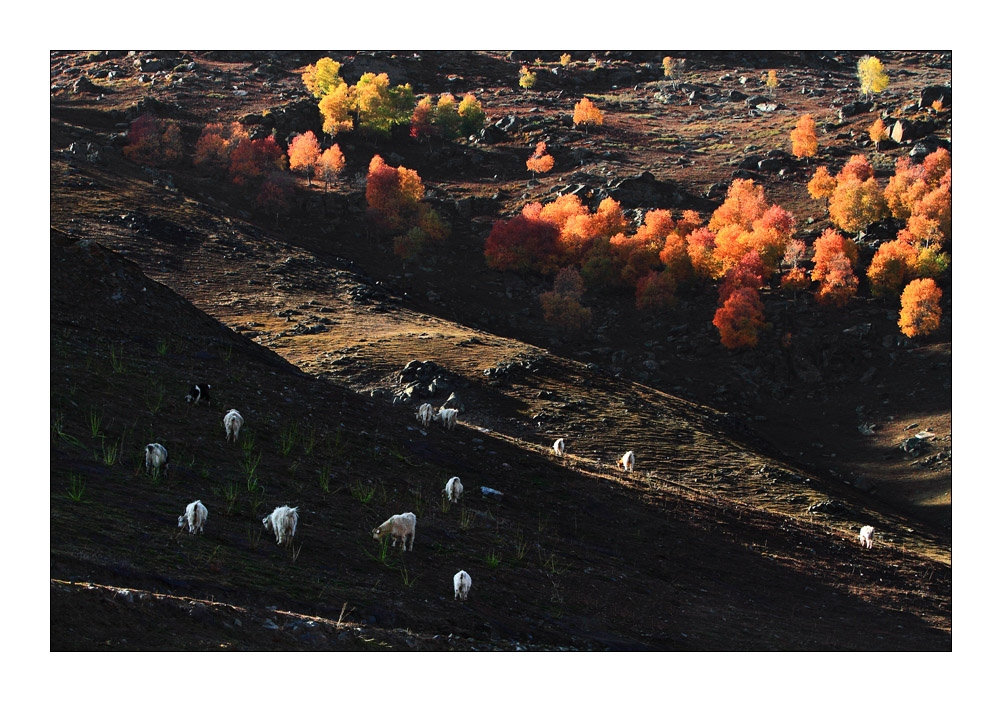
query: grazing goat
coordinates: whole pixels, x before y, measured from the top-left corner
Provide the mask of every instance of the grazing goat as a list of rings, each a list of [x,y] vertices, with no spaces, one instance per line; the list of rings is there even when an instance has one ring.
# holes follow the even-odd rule
[[[242,415],[235,409],[230,409],[224,417],[223,424],[226,431],[226,437],[227,441],[233,440],[235,442],[238,440],[239,434],[244,422]]]
[[[427,427],[433,418],[434,412],[432,405],[428,403],[423,403],[418,409],[416,417],[424,427]]]
[[[451,503],[456,503],[463,493],[463,486],[459,477],[452,477],[447,483],[443,491],[446,495]]]
[[[152,469],[158,471],[169,468],[169,462],[168,453],[165,447],[158,443],[151,443],[146,446],[145,453],[145,465],[148,472]]]
[[[389,534],[392,538],[391,545],[396,546],[399,540],[402,550],[412,551],[416,528],[416,515],[410,512],[393,516],[372,530],[372,535],[375,540],[382,540]]]
[[[473,581],[465,570],[461,570],[454,575],[454,590],[455,594],[454,599],[458,599],[462,601],[466,600]]]
[[[631,450],[625,453],[622,458],[617,460],[617,466],[622,468],[626,471],[632,472],[635,464],[635,457],[634,452]]]
[[[275,533],[277,542],[280,545],[286,542],[290,542],[294,536],[298,520],[298,507],[291,508],[287,506],[275,507],[271,514],[263,519],[262,522],[266,530]]]
[[[866,547],[868,549],[872,548],[874,531],[876,529],[872,526],[867,525],[862,527],[859,534],[859,540],[862,546]]]
[[[450,429],[454,429],[456,422],[456,418],[459,410],[450,408],[440,408],[436,416],[442,423],[445,428]]]
[[[184,515],[178,517],[178,527],[182,527],[187,523],[190,534],[199,533],[203,532],[204,525],[207,519],[208,511],[206,507],[198,500],[188,504]]]
[[[193,384],[185,398],[187,402],[197,405],[201,402],[207,404],[211,404],[211,399],[209,392],[211,385],[207,384]]]
[[[565,441],[563,438],[559,438],[554,442],[553,447],[553,451],[557,457],[562,457],[565,455]]]

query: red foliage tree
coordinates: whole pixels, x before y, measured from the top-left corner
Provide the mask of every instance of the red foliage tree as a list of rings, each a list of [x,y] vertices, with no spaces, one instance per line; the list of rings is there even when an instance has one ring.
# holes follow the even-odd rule
[[[345,159],[338,145],[334,144],[321,154],[316,166],[316,171],[325,184],[325,191],[328,191],[331,185],[343,169],[345,165]]]
[[[816,297],[823,304],[840,307],[845,305],[856,291],[858,284],[858,280],[853,271],[858,255],[856,246],[851,240],[847,240],[832,229],[827,229],[815,242],[814,268],[811,275],[812,280],[822,283]]]
[[[759,330],[765,326],[764,308],[757,290],[749,287],[743,287],[734,291],[721,307],[715,313],[713,324],[717,327],[723,344],[730,349],[749,348],[757,345]]]
[[[366,186],[366,197],[371,213],[383,222],[388,229],[399,231],[405,229],[405,225],[417,214],[418,206],[424,194],[424,188],[416,171],[401,166],[397,168],[389,167],[377,153],[370,162]]]
[[[167,165],[179,161],[182,155],[182,144],[180,130],[175,122],[162,122],[149,112],[138,117],[131,123],[123,153],[128,158],[144,165],[155,166]]]
[[[430,138],[435,132],[433,121],[434,113],[434,105],[430,96],[425,96],[418,101],[411,118],[411,126],[410,133],[413,138],[420,140],[424,140]]]
[[[942,292],[932,279],[917,279],[909,283],[905,288],[901,297],[901,310],[898,324],[903,333],[909,337],[927,335],[939,327],[941,315],[940,301],[942,296]]]
[[[764,266],[758,253],[752,250],[744,255],[737,265],[730,268],[725,275],[718,291],[718,302],[722,303],[728,299],[735,290],[744,287],[749,287],[757,290],[763,286]]]
[[[264,139],[247,140],[241,141],[232,152],[229,170],[229,174],[235,185],[244,186],[264,179],[273,171],[284,168],[285,158],[283,151],[276,142],[274,137],[270,135]]]
[[[489,235],[485,247],[485,255],[489,266],[495,270],[534,271],[549,273],[556,269],[558,257],[558,244],[559,230],[548,222],[521,214],[509,220],[499,220],[495,222]]]
[[[686,237],[688,257],[696,276],[715,280],[721,277],[724,271],[722,263],[716,252],[716,235],[707,228],[703,227],[693,232]]]
[[[840,182],[850,179],[854,179],[863,182],[868,180],[874,177],[873,169],[866,156],[862,154],[857,154],[850,158],[836,178]]]
[[[675,280],[668,271],[651,271],[636,282],[635,304],[638,310],[659,310],[671,308],[675,305],[676,300],[675,296],[676,284]]]

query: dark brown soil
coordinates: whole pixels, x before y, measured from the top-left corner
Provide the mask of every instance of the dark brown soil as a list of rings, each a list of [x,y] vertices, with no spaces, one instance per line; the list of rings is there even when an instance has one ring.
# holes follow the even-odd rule
[[[631,296],[590,296],[596,325],[583,336],[565,339],[544,323],[536,300],[549,281],[495,273],[484,265],[483,242],[493,220],[578,182],[615,197],[617,180],[649,170],[663,186],[663,199],[630,207],[695,208],[706,218],[722,197],[706,197],[711,186],[729,183],[743,154],[788,148],[788,134],[801,111],[813,111],[822,132],[820,157],[780,174],[757,173],[769,199],[794,212],[808,242],[829,224],[803,185],[818,164],[836,171],[851,153],[863,152],[865,130],[882,109],[898,115],[922,87],[950,80],[950,54],[882,53],[893,84],[875,110],[839,122],[832,102],[856,99],[852,54],[692,54],[686,84],[703,96],[690,100],[657,78],[660,56],[620,53],[546,74],[532,93],[517,88],[519,58],[497,53],[338,56],[346,75],[382,69],[424,93],[476,91],[492,122],[513,114],[521,125],[497,143],[420,145],[403,135],[381,143],[352,134],[341,139],[349,170],[333,194],[301,183],[297,211],[279,220],[258,217],[244,196],[186,166],[157,173],[122,158],[123,136],[137,101],[181,122],[190,146],[204,123],[258,114],[307,99],[297,73],[320,54],[192,53],[196,70],[140,84],[130,56],[73,53],[52,55],[51,452],[51,649],[56,650],[512,650],[951,650],[951,283],[944,285],[944,324],[932,337],[913,343],[897,333],[894,305],[861,294],[843,311],[765,291],[770,329],[754,351],[736,354],[722,347],[712,326],[714,291],[693,290],[676,310],[657,318],[635,312]],[[402,264],[364,217],[364,169],[373,152],[417,170],[454,233],[418,264]],[[438,363],[465,404],[457,431],[419,428],[412,407],[391,404],[400,372],[412,358]],[[368,531],[392,513],[419,513],[415,551],[381,560]],[[751,116],[746,105],[714,98],[726,90],[763,94],[757,77],[768,67],[781,71],[776,113]],[[258,525],[279,504],[298,505],[302,516],[293,549],[281,549]],[[593,98],[607,117],[603,128],[584,135],[563,120],[583,94]],[[523,163],[539,138],[546,138],[559,165],[533,183]],[[173,469],[164,479],[141,469],[142,447],[154,440],[169,447]],[[177,533],[177,516],[196,498],[211,510],[204,536]],[[223,442],[222,414],[234,406],[247,418],[246,447]],[[897,445],[922,428],[936,433],[930,454],[909,457]],[[438,493],[452,474],[467,486],[462,504],[445,512]],[[182,399],[192,381],[213,383],[214,406],[192,407]],[[474,579],[469,603],[452,601],[451,576],[464,567]],[[884,180],[908,145],[870,155]],[[878,528],[874,550],[861,550],[854,534],[866,522]],[[638,452],[637,472],[616,471],[614,459],[629,447]],[[105,93],[74,93],[72,83],[86,73]],[[93,142],[99,157],[87,161],[66,147]],[[570,458],[560,462],[546,448],[566,436]],[[482,485],[503,492],[499,500],[481,494]],[[936,134],[949,137],[948,112]]]

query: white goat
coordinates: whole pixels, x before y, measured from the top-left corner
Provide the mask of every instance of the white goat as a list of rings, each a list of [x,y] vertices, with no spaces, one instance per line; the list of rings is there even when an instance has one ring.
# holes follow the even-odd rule
[[[416,417],[424,427],[427,427],[433,418],[434,412],[432,405],[428,403],[423,403],[418,409]]]
[[[617,460],[617,466],[622,468],[626,471],[632,472],[635,464],[635,457],[634,452],[631,450],[625,453],[622,458]]]
[[[445,428],[450,429],[454,429],[456,422],[456,418],[459,410],[450,408],[440,408],[436,416],[442,423]]]
[[[169,468],[169,462],[168,453],[165,447],[158,443],[151,443],[146,446],[145,453],[145,466],[148,472],[152,469],[159,471],[163,469]]]
[[[416,514],[409,512],[394,515],[372,530],[372,535],[375,540],[382,540],[389,534],[392,538],[391,545],[396,546],[399,540],[402,550],[413,550],[413,545],[416,529]]]
[[[454,575],[454,599],[458,599],[464,601],[467,599],[469,591],[472,585],[472,580],[468,573],[465,570],[461,570]]]
[[[459,477],[452,477],[447,483],[443,491],[446,495],[451,503],[456,503],[463,493],[463,486]]]
[[[187,523],[190,534],[203,532],[203,528],[208,516],[208,509],[198,500],[188,504],[184,515],[179,516],[178,523],[179,529]]]
[[[868,549],[872,548],[874,531],[876,529],[872,526],[867,525],[862,527],[859,534],[859,540],[862,546],[866,547]]]
[[[557,457],[562,457],[565,455],[565,440],[562,438],[558,438],[553,445],[553,451]]]
[[[277,542],[280,545],[293,539],[298,521],[298,507],[292,508],[285,506],[275,508],[271,514],[263,519],[262,522],[266,530],[275,533]]]
[[[233,440],[235,442],[238,440],[239,434],[244,422],[242,415],[235,409],[230,409],[225,415],[223,419],[223,424],[226,431],[226,437],[227,441]]]

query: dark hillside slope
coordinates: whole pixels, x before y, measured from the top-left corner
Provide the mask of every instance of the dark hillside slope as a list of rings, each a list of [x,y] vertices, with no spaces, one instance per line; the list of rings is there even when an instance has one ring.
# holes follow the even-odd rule
[[[51,249],[51,649],[56,650],[238,649],[299,650],[570,648],[608,650],[950,650],[950,566],[943,562],[944,545],[914,538],[905,522],[884,516],[893,539],[863,552],[843,524],[795,517],[640,471],[629,477],[582,457],[563,463],[505,431],[504,422],[484,411],[482,424],[496,422],[496,432],[465,424],[450,433],[436,425],[423,432],[412,412],[312,376],[222,325],[118,255],[95,243],[54,232]],[[678,442],[681,461],[772,469],[781,467],[697,413],[689,417],[665,415],[664,422],[691,422],[699,441]],[[392,513],[418,513],[414,552],[382,555],[368,532]],[[261,526],[262,516],[281,503],[300,507],[299,528],[292,548],[279,548]],[[210,513],[204,535],[179,534],[176,518],[193,499],[201,499]],[[170,449],[172,469],[164,476],[149,475],[142,467],[142,448],[157,440]],[[233,406],[248,420],[239,443],[226,444],[220,419]],[[191,381],[211,382],[216,402],[210,407],[187,405],[183,397]],[[548,367],[574,371],[597,392],[616,392],[612,382],[556,358]],[[461,475],[467,490],[460,504],[446,510],[439,492],[450,475]],[[452,575],[463,567],[474,580],[468,604],[452,601]],[[879,516],[865,505],[850,505],[863,518]],[[482,495],[482,485],[501,491],[500,499]]]

